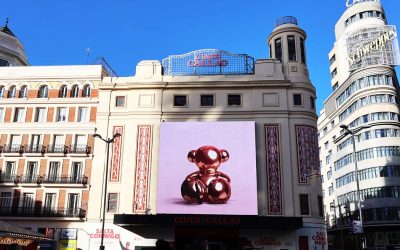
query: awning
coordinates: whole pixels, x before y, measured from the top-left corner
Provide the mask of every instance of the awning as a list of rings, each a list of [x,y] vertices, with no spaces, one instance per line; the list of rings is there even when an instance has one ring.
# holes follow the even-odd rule
[[[26,246],[30,244],[35,241],[46,240],[52,240],[52,238],[42,234],[34,232],[6,222],[0,220],[0,245],[4,245],[17,244],[22,246]]]
[[[229,215],[179,214],[163,214],[149,215],[127,214],[116,214],[114,217],[114,224],[121,226],[140,235],[144,235],[142,230],[147,228],[146,232],[157,231],[153,229],[184,227],[202,227],[225,228],[241,228],[254,229],[287,230],[296,230],[303,227],[302,217],[284,217],[248,215]],[[149,236],[147,232],[145,236]]]

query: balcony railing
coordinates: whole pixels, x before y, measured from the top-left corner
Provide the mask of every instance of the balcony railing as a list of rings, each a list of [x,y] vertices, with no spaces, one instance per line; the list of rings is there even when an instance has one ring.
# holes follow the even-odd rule
[[[7,175],[3,174],[1,175],[0,176],[0,183],[16,183],[14,184],[23,183],[35,183],[39,184],[46,183],[46,184],[50,183],[59,184],[57,183],[68,184],[84,184],[84,185],[88,184],[88,177],[83,175],[77,176],[55,176],[49,175],[51,176],[43,175],[45,176],[37,175]]]
[[[91,152],[91,148],[88,144],[68,145],[60,144],[46,145],[48,146],[42,145],[29,145],[13,144],[5,145],[0,145],[0,153],[17,153],[21,154],[28,153],[39,153],[43,154],[52,153],[58,153],[67,154],[71,153],[76,154],[84,154],[89,155]]]
[[[64,217],[85,218],[86,216],[86,210],[79,208],[69,208],[65,209],[63,208],[41,207],[0,207],[0,216],[7,216],[30,217]]]

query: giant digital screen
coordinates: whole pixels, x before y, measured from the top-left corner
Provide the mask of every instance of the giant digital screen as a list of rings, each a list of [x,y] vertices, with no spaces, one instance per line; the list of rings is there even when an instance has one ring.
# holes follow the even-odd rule
[[[158,178],[157,213],[182,214],[216,214],[257,215],[257,210],[256,150],[255,145],[255,123],[251,121],[243,121],[237,122],[162,122],[160,130],[160,142]]]

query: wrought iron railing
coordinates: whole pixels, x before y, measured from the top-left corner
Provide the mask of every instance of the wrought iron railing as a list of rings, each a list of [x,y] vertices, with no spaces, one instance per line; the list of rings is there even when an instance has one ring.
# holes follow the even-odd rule
[[[14,184],[23,183],[35,183],[39,184],[46,183],[53,183],[58,184],[56,183],[69,184],[84,184],[84,185],[88,184],[88,177],[83,175],[75,176],[65,176],[43,175],[45,176],[39,175],[7,175],[4,174],[0,175],[0,183],[16,183]]]
[[[293,24],[297,25],[298,23],[297,24],[297,19],[295,17],[291,16],[286,16],[282,17],[276,20],[275,24],[275,28],[281,25],[286,24]]]
[[[29,145],[13,144],[9,145],[5,144],[7,145],[0,145],[0,154],[3,153],[17,153],[21,154],[26,153],[39,153],[43,154],[50,153],[61,153],[66,154],[70,153],[79,154],[90,154],[92,150],[90,146],[86,144],[72,145],[56,144],[50,145],[44,146],[46,145]]]
[[[63,208],[43,207],[0,207],[0,216],[7,216],[30,217],[64,217],[85,218],[86,216],[86,210],[79,208]]]

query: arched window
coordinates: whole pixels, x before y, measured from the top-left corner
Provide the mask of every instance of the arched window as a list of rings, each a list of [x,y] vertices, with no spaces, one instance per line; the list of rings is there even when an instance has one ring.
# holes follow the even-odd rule
[[[91,93],[91,90],[90,85],[86,84],[88,85],[86,85],[83,87],[83,91],[82,96],[85,97],[90,97]]]
[[[40,87],[38,93],[38,98],[47,98],[48,96],[48,87],[45,85],[44,85]]]
[[[15,86],[11,86],[8,91],[8,93],[7,97],[10,98],[15,98],[16,96],[16,88]]]
[[[74,85],[72,88],[71,92],[70,97],[78,97],[79,95],[79,87],[78,85]]]
[[[20,98],[26,98],[27,96],[27,86],[23,86],[20,88],[19,97]]]
[[[67,97],[67,87],[66,85],[62,85],[59,90],[59,96],[60,98],[64,98]]]
[[[0,98],[3,98],[4,96],[5,89],[4,86],[0,86]]]

